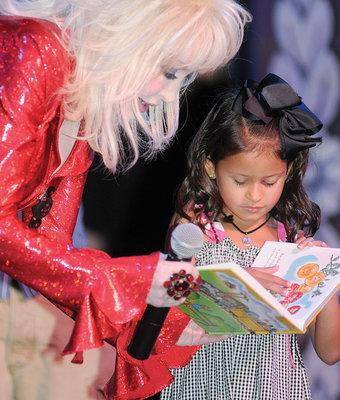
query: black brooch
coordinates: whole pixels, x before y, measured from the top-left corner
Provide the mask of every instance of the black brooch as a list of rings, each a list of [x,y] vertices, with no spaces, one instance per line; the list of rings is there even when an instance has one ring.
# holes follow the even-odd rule
[[[36,204],[32,207],[32,211],[33,215],[29,223],[29,228],[36,229],[41,225],[42,219],[44,217],[48,214],[53,204],[52,195],[55,191],[55,187],[51,186],[49,187],[48,187],[46,191],[38,200]]]

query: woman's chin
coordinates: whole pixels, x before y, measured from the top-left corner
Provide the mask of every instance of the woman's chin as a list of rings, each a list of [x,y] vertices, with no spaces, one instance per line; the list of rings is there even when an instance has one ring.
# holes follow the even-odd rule
[[[147,112],[149,108],[150,105],[144,101],[140,98],[138,98],[138,107],[140,112],[143,113]]]

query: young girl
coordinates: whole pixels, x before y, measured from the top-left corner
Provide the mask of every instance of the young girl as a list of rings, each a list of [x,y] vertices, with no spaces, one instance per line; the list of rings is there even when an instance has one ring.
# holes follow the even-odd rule
[[[154,306],[172,306],[181,303],[167,296],[163,283],[173,273],[184,267],[178,263],[160,260],[158,255],[112,259],[108,255],[93,249],[76,249],[72,244],[72,236],[87,171],[91,163],[93,150],[100,153],[106,166],[113,171],[127,168],[137,161],[141,149],[145,156],[150,156],[167,145],[177,129],[179,94],[197,74],[212,71],[228,62],[237,52],[242,41],[244,26],[251,19],[248,13],[234,0],[2,0],[0,6],[0,129],[0,271],[40,292],[75,320],[74,330],[64,353],[77,353],[79,362],[81,351],[102,346],[104,339],[118,345],[116,381],[108,386],[106,396],[145,397],[164,387],[171,379],[166,365],[183,365],[193,352],[188,349],[174,351],[165,359],[156,355],[143,363],[131,360],[124,350],[147,301]],[[177,315],[174,310],[170,315],[167,341],[158,344],[163,351],[175,343],[187,321],[171,323]],[[197,277],[195,268],[187,262],[185,270]],[[36,389],[39,394],[44,376],[40,376]]]
[[[307,167],[308,149],[322,140],[314,135],[322,126],[316,116],[302,103],[300,98],[287,83],[271,73],[258,83],[248,80],[240,91],[222,93],[202,125],[190,148],[188,174],[179,192],[178,213],[182,218],[193,221],[203,228],[208,240],[195,257],[197,265],[211,264],[233,261],[245,268],[267,289],[282,294],[289,288],[289,282],[273,275],[277,268],[249,268],[266,240],[294,241],[299,230],[303,229],[307,237],[313,235],[319,227],[320,209],[308,197],[303,187],[302,180]],[[162,392],[161,399],[184,400],[239,400],[252,399],[299,400],[311,398],[308,382],[299,351],[295,335],[268,334],[232,336],[220,342],[204,345],[185,368],[173,370],[174,383]],[[339,358],[339,340],[340,318],[339,305],[335,295],[317,318],[310,328],[315,348],[321,359],[331,364]],[[313,242],[309,239],[304,241],[304,246]]]

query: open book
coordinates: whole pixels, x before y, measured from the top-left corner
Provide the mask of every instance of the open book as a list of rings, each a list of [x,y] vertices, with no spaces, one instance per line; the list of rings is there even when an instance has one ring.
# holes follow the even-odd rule
[[[246,334],[252,332],[259,334],[272,332],[279,333],[304,333],[318,313],[340,286],[340,249],[320,247],[310,247],[303,249],[298,249],[296,244],[277,242],[266,242],[252,265],[258,267],[279,266],[279,270],[274,274],[292,282],[286,296],[271,293],[267,290],[243,268],[232,263],[225,263],[198,267],[203,281],[199,291],[195,293],[191,293],[187,300],[180,308],[208,333],[213,334]]]

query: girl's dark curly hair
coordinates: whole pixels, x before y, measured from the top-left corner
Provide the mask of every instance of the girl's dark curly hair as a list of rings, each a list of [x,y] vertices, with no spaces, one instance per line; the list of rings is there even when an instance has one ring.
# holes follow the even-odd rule
[[[278,157],[287,162],[288,172],[282,195],[275,207],[271,210],[270,215],[285,225],[288,233],[288,240],[292,242],[297,231],[303,229],[307,236],[315,235],[320,223],[320,207],[310,200],[303,186],[303,178],[305,174],[308,162],[308,150],[297,152],[291,159],[284,159],[278,125],[278,118],[273,118],[272,122],[266,125],[253,122],[232,111],[232,106],[238,91],[229,90],[221,92],[217,97],[217,101],[203,122],[188,151],[188,161],[187,174],[178,194],[176,209],[177,215],[196,223],[204,230],[204,225],[201,221],[200,216],[203,212],[211,221],[221,217],[224,205],[215,180],[210,179],[206,171],[205,164],[208,159],[215,165],[226,157],[248,150],[267,151],[274,151]]]

